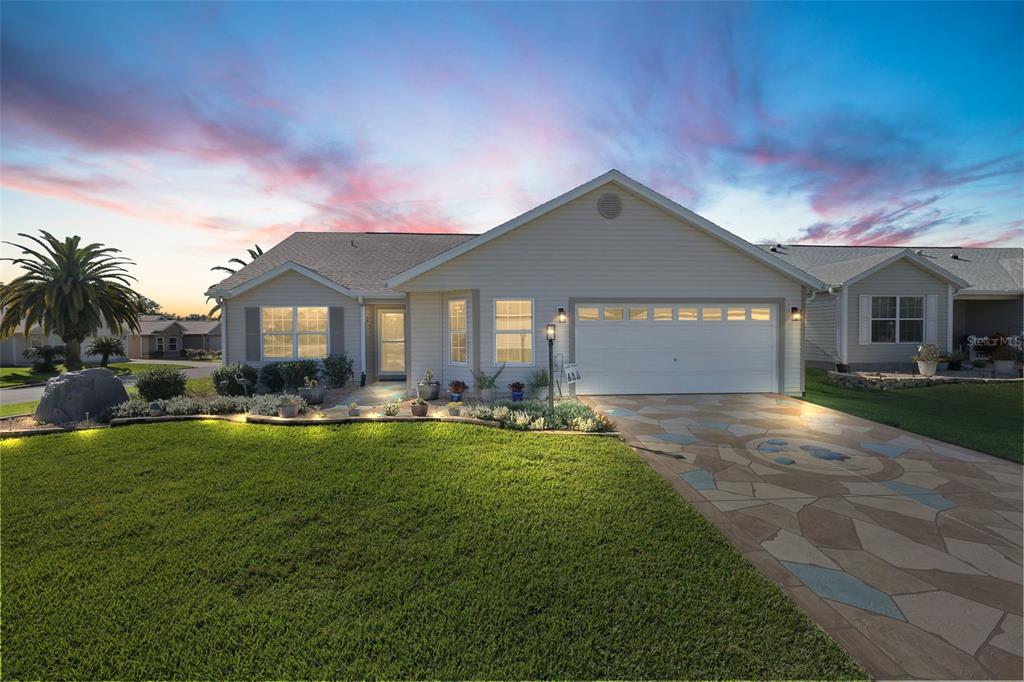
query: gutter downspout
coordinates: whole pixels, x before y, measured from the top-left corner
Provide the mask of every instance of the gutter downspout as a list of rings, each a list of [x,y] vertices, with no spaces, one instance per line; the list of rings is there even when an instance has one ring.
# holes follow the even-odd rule
[[[360,366],[361,370],[360,387],[366,386],[366,325],[365,302],[363,296],[359,296],[358,300],[360,307]]]

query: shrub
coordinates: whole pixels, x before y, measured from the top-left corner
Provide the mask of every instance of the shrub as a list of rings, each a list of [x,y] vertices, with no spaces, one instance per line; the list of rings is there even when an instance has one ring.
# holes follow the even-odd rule
[[[206,401],[201,400],[184,395],[168,400],[164,400],[158,401],[165,414],[172,415],[189,415],[208,414],[208,405]]]
[[[382,407],[383,411],[386,416],[395,416],[399,413],[401,404],[400,401],[391,401],[383,404]]]
[[[279,363],[278,362],[285,389],[293,389],[304,386],[307,378],[314,380],[318,380],[320,376],[321,368],[320,360],[296,360]]]
[[[34,371],[41,372],[52,372],[56,371],[56,365],[65,360],[65,349],[61,346],[55,346],[43,345],[45,346],[33,347],[25,350],[22,355],[25,359],[32,361],[32,367]]]
[[[101,360],[100,365],[106,367],[111,356],[118,357],[125,357],[126,353],[124,341],[120,337],[110,336],[99,336],[92,339],[86,350],[87,354],[92,355],[101,355]]]
[[[235,396],[228,395],[224,396],[219,396],[210,400],[206,406],[210,414],[231,414],[248,412],[251,409],[252,399],[246,396]]]
[[[210,351],[198,349],[187,348],[183,350],[186,359],[194,361],[208,361],[219,360],[222,354],[218,351]]]
[[[328,356],[323,359],[323,372],[328,384],[333,387],[341,387],[351,379],[353,375],[353,360],[349,358],[345,353]]]
[[[259,383],[268,391],[272,393],[280,392],[284,387],[284,379],[281,366],[282,363],[270,363],[262,366],[259,371]]]
[[[514,402],[503,399],[488,405],[479,405],[468,409],[468,416],[484,420],[499,422],[503,428],[523,430],[571,430],[591,432],[606,432],[615,430],[615,424],[602,415],[595,414],[589,407],[577,401],[568,400],[557,403],[553,409],[548,406],[546,402],[533,400]]]
[[[149,370],[137,376],[135,385],[141,397],[147,400],[153,400],[168,399],[183,395],[185,392],[187,379],[184,373],[179,370],[167,368]]]
[[[271,395],[261,395],[250,398],[249,413],[267,416],[277,416],[277,409],[281,400],[281,396]],[[299,405],[300,414],[306,410],[306,403],[302,398],[295,397]]]
[[[233,363],[218,368],[212,373],[211,378],[214,388],[218,394],[226,396],[239,396],[253,393],[258,380],[258,373],[256,369],[248,365],[239,363]],[[237,380],[240,375],[248,384],[244,385]]]
[[[112,407],[110,413],[112,418],[125,418],[149,416],[150,406],[150,402],[141,398],[136,397]]]

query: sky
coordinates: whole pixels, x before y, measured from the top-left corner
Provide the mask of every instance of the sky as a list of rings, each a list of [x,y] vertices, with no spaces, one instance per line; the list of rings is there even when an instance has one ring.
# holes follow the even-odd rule
[[[1024,3],[855,4],[537,3],[3,3],[0,54],[0,215],[4,240],[41,229],[117,246],[133,261],[138,291],[178,314],[206,311],[204,291],[221,277],[209,269],[257,244],[268,249],[296,230],[483,232],[614,167],[750,241],[810,244],[1016,246],[1024,245]],[[0,278],[7,282],[17,271],[4,262]]]

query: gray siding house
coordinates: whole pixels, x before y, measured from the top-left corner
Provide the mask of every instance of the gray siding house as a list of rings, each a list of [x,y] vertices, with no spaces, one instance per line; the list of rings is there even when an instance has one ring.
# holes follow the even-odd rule
[[[548,368],[548,328],[555,333],[550,347],[564,388],[564,366],[575,363],[583,377],[570,388],[577,394],[760,392],[802,393],[805,359],[835,362],[842,346],[841,335],[858,328],[866,312],[888,313],[894,304],[893,332],[908,339],[916,324],[920,336],[947,345],[954,316],[951,296],[971,283],[909,251],[894,250],[895,258],[858,254],[874,277],[855,280],[838,265],[844,257],[822,262],[818,273],[792,255],[753,245],[617,171],[613,170],[482,234],[296,233],[206,292],[222,305],[223,362],[264,363],[345,353],[353,360],[357,378],[404,381],[410,390],[428,369],[443,385],[456,378],[472,386],[474,374],[501,372],[499,388]],[[870,363],[872,354],[849,342],[844,352]],[[901,361],[903,349],[889,350],[883,361]],[[894,302],[873,299],[882,294],[898,296]]]

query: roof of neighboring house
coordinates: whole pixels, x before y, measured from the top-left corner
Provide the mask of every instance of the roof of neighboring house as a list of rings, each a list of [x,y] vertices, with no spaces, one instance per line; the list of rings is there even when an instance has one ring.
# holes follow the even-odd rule
[[[169,319],[161,315],[139,315],[140,335],[150,335],[164,332],[173,325],[181,325],[177,321]]]
[[[220,322],[217,320],[179,320],[178,322],[185,328],[185,334],[204,335],[215,334],[219,334],[219,328]]]
[[[340,286],[361,294],[390,293],[386,283],[389,278],[431,258],[476,236],[472,234],[432,233],[352,233],[330,232],[296,232],[252,262],[212,287],[211,291],[226,292],[291,262],[316,273]]]
[[[967,293],[982,292],[1021,292],[1024,288],[1024,249],[1018,248],[906,247],[836,246],[802,245],[761,245],[763,249],[830,284],[840,285],[907,250],[956,277],[968,282],[971,286],[963,291]]]

